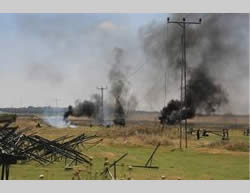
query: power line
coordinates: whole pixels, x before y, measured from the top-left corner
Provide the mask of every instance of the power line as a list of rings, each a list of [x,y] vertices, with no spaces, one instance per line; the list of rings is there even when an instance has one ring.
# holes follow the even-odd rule
[[[127,76],[128,78],[128,79],[132,77],[140,71],[145,65],[145,63],[140,64],[142,65],[138,65],[138,69],[137,67],[136,70]],[[209,13],[208,14],[204,14],[206,15],[201,14],[202,18],[203,21],[205,19],[212,14]],[[191,15],[194,15],[194,13],[187,13],[182,17],[187,17]],[[166,27],[167,35],[168,33],[168,27]],[[164,102],[164,107],[165,105],[165,100]],[[165,86],[164,87],[165,89]]]
[[[144,67],[145,63],[141,63],[143,64],[139,65],[137,69],[132,73],[127,76],[127,79],[132,77]]]

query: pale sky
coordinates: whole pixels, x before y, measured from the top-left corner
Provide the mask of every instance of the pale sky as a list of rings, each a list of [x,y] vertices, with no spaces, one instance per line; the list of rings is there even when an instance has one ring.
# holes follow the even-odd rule
[[[25,106],[54,105],[57,97],[59,106],[67,106],[74,103],[75,99],[88,99],[90,95],[97,92],[96,86],[107,84],[107,73],[110,67],[107,63],[109,59],[109,55],[114,47],[121,47],[127,49],[138,47],[137,29],[141,26],[154,20],[164,22],[168,14],[6,14],[2,13],[0,16],[0,67],[1,65],[0,78],[1,96],[0,107],[19,106]],[[136,69],[141,64],[135,63],[130,65]],[[130,72],[133,73],[133,68]]]
[[[0,107],[10,107],[55,105],[58,98],[58,105],[64,107],[74,104],[76,99],[89,99],[91,95],[100,92],[95,88],[98,86],[109,86],[107,75],[111,67],[112,51],[115,47],[119,47],[125,50],[128,57],[126,61],[130,67],[128,73],[130,85],[130,92],[135,93],[139,101],[138,110],[161,110],[163,103],[163,89],[159,93],[160,99],[153,101],[154,105],[148,103],[145,98],[150,81],[147,75],[153,70],[143,56],[143,52],[141,48],[138,32],[140,28],[153,22],[166,23],[167,14],[8,14],[2,13],[0,16],[0,82],[1,94]],[[167,99],[179,98],[178,90],[172,90],[168,92]],[[248,103],[248,95],[243,96],[240,101],[234,100],[241,105],[240,109]],[[248,83],[249,77],[246,77],[246,81],[241,85],[243,89],[248,89]],[[164,72],[158,76],[159,81],[164,81]],[[242,112],[243,113],[248,113],[248,106]],[[241,112],[240,111],[236,109],[235,112]],[[238,86],[236,89],[241,90]]]

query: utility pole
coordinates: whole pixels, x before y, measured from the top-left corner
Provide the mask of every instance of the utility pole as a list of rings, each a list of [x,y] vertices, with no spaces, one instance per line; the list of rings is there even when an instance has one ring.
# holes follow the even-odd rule
[[[58,103],[60,100],[61,99],[55,98],[55,112],[57,116],[58,114]]]
[[[101,112],[100,110],[101,114],[101,123],[104,124],[104,98],[103,91],[108,88],[106,87],[100,86],[102,87],[97,87],[97,89],[101,90]]]
[[[169,23],[174,23],[179,25],[182,29],[181,41],[182,43],[182,58],[181,77],[181,112],[183,107],[182,103],[183,103],[182,101],[184,101],[184,108],[186,109],[186,91],[187,87],[186,74],[187,65],[186,64],[186,25],[195,24],[201,24],[202,21],[200,17],[199,22],[192,22],[186,21],[185,17],[181,20],[183,21],[170,21],[170,19],[168,16],[167,21]],[[187,120],[185,116],[185,146],[187,149]],[[181,144],[182,132],[182,126],[181,122],[182,118],[180,118],[180,150],[182,146]],[[184,82],[184,100],[182,100],[183,94],[182,95],[183,89],[183,80]]]
[[[57,97],[55,100],[55,106],[57,109],[59,100]]]
[[[183,69],[183,65],[181,65],[181,79],[180,92],[180,96],[181,110],[183,106],[183,75],[184,71]],[[179,144],[181,150],[182,148],[182,118],[180,113],[179,119],[180,123],[179,134]],[[181,64],[183,64],[183,50],[182,48],[181,57]],[[181,36],[181,45],[183,45],[183,33]]]

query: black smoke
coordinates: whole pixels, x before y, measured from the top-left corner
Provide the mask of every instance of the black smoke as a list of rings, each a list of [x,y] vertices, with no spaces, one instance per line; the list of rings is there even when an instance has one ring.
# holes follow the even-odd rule
[[[85,100],[82,102],[78,102],[75,107],[74,110],[74,115],[76,116],[80,116],[93,117],[94,114],[96,110],[94,109],[96,108],[94,103],[90,101]]]
[[[195,109],[188,107],[184,107],[182,103],[178,100],[170,100],[167,106],[163,107],[163,109],[161,110],[159,119],[161,124],[166,124],[164,123],[170,124],[174,124],[178,123],[182,120],[194,117],[195,115]]]
[[[115,47],[112,52],[112,56],[113,62],[112,60],[111,68],[108,74],[108,79],[110,84],[108,99],[103,101],[104,103],[104,122],[106,118],[112,118],[113,123],[120,125],[125,126],[126,120],[125,122],[126,117],[130,112],[135,111],[138,104],[137,99],[135,95],[129,93],[129,82],[127,76],[129,67],[126,63],[126,54],[125,50],[121,48]],[[93,118],[99,122],[103,121],[102,120],[102,112],[100,112],[101,108],[101,99],[100,95],[96,94],[91,97],[91,100],[85,100],[83,101],[77,100],[74,107],[69,108],[69,109],[65,114],[65,119],[70,115],[79,117],[80,116],[85,116],[91,118]]]
[[[70,106],[69,106],[67,111],[64,114],[64,120],[66,120],[70,115],[73,116],[77,117],[84,116],[89,118],[93,118],[97,120],[100,120],[100,111],[101,99],[99,95],[95,94],[91,97],[91,100],[83,100],[85,101],[76,100],[75,105],[74,107]]]
[[[228,103],[228,99],[227,94],[221,85],[215,83],[213,79],[208,75],[207,71],[203,68],[195,68],[191,73],[190,78],[188,81],[187,88],[186,101],[184,101],[184,106],[191,109],[195,113],[198,109],[201,113],[202,111],[208,114],[214,113],[217,110],[223,105]]]
[[[120,125],[125,125],[125,112],[124,108],[127,94],[128,90],[128,81],[126,75],[126,66],[124,63],[125,51],[121,48],[116,47],[113,51],[113,56],[114,60],[110,71],[109,72],[108,76],[111,87],[110,92],[112,99],[113,97],[114,111],[114,123],[118,123],[116,124],[123,123]]]
[[[73,108],[70,104],[70,106],[68,106],[68,108],[66,112],[64,114],[64,120],[66,121],[69,116],[73,115]]]
[[[178,100],[171,100],[166,107],[163,107],[163,108],[160,113],[161,113],[160,117],[159,118],[161,124],[167,123],[168,124],[175,124],[177,120],[180,120],[180,117],[177,115],[181,108],[181,102]],[[173,115],[176,115],[174,118]]]
[[[218,111],[230,102],[230,98],[228,96],[227,89],[231,89],[231,85],[227,82],[223,82],[223,78],[227,77],[234,73],[230,68],[234,62],[238,62],[233,66],[238,65],[243,66],[247,64],[246,53],[248,42],[245,42],[248,32],[249,22],[248,14],[191,14],[186,21],[198,21],[200,17],[203,18],[202,25],[188,25],[186,29],[187,66],[187,88],[186,101],[181,105],[184,109],[177,108],[173,111],[180,111],[180,115],[183,110],[191,112],[187,114],[194,115],[198,112],[212,113]],[[172,88],[179,88],[181,62],[181,39],[182,31],[181,27],[176,24],[165,24],[153,23],[148,25],[140,30],[140,35],[144,52],[148,60],[159,73],[167,68],[168,75],[175,79],[175,84],[167,85]],[[183,14],[171,14],[169,20],[182,21]],[[156,86],[162,84],[158,81],[153,81]],[[158,93],[150,92],[156,98]],[[235,78],[231,78],[237,81],[242,77]],[[163,112],[171,108],[167,106]],[[157,80],[156,78],[152,77],[153,80]],[[162,66],[168,66],[164,69]],[[239,68],[240,72],[243,70]],[[165,90],[161,87],[162,91]],[[171,101],[169,105],[173,103]]]
[[[113,120],[115,124],[121,125],[125,126],[125,114],[124,109],[119,99],[120,98],[116,98],[115,106],[114,111],[114,120]]]

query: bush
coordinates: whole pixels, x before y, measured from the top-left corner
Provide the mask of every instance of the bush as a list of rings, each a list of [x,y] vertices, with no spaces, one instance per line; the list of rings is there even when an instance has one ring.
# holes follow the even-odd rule
[[[235,143],[231,143],[227,141],[216,141],[218,142],[214,142],[207,145],[207,147],[215,148],[219,147],[223,148],[227,150],[233,151],[248,152],[249,152],[249,144],[247,143],[241,142]]]
[[[173,142],[169,139],[164,136],[155,135],[139,134],[138,133],[137,137],[142,140],[145,144],[156,145],[159,143],[161,143],[161,145],[173,145]]]
[[[240,143],[229,144],[225,145],[225,149],[232,151],[238,151],[245,152],[249,152],[249,145],[248,143],[238,142]]]

